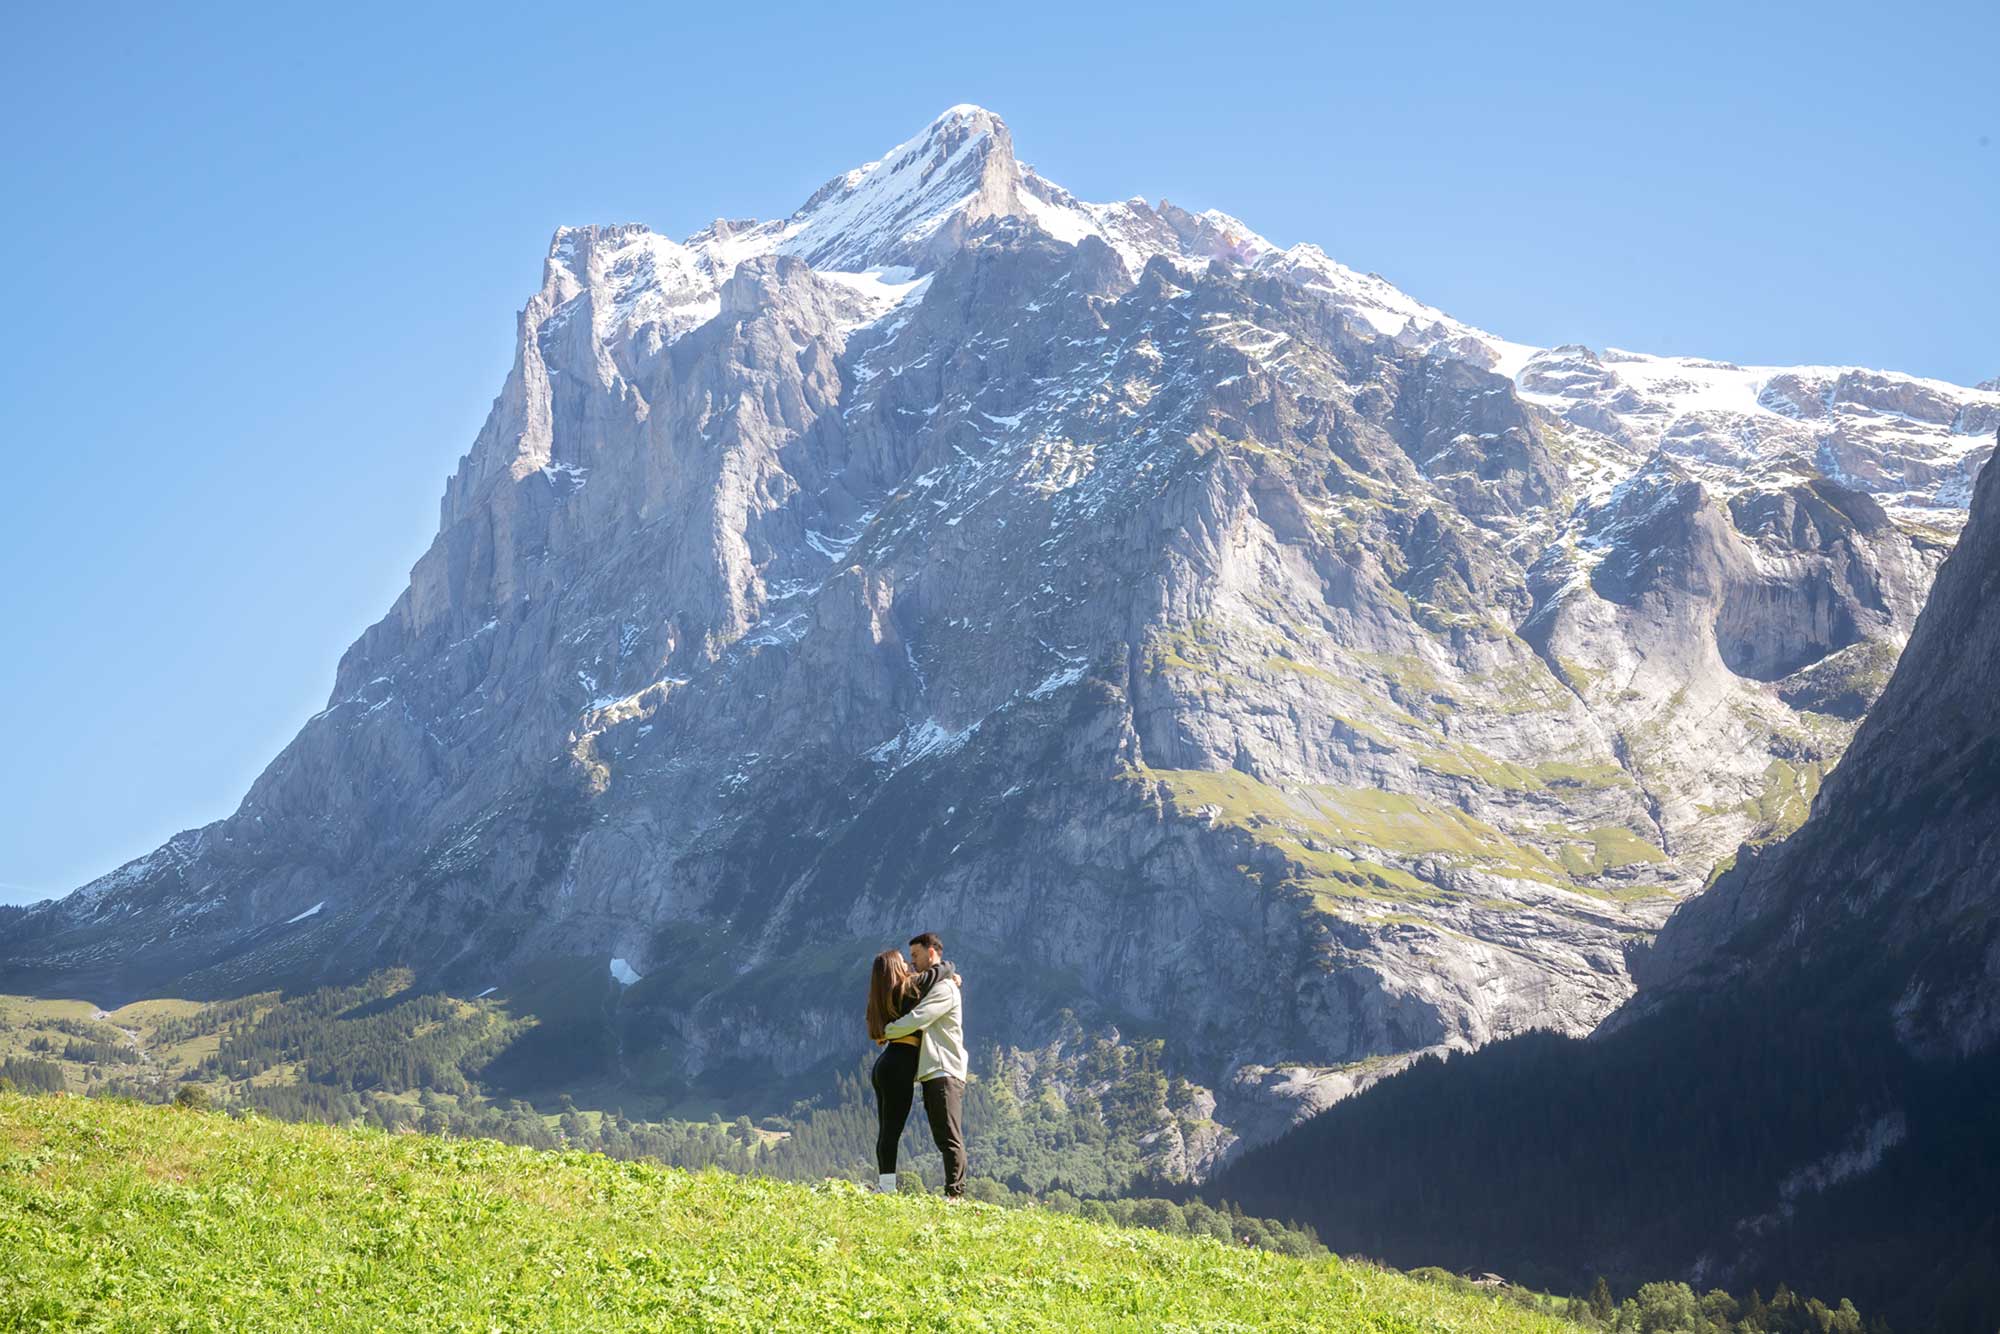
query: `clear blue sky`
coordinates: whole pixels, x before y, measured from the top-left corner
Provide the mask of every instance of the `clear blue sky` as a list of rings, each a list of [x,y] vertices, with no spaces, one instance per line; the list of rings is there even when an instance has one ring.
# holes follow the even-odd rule
[[[0,336],[0,441],[13,464],[0,531],[0,900],[61,894],[182,830],[222,816],[328,693],[339,653],[393,601],[435,529],[441,485],[479,426],[511,358],[513,324],[557,224],[636,220],[682,236],[717,216],[783,216],[826,178],[873,157],[961,100],[986,105],[1010,121],[1021,156],[1087,199],[1142,195],[1231,212],[1283,245],[1305,239],[1469,321],[1524,342],[1578,342],[1769,363],[1854,362],[1969,382],[2000,374],[1999,5],[1581,7],[1545,21],[1519,6],[1148,6],[1112,16],[1087,5],[800,6],[488,7],[427,15],[332,5],[307,18],[248,7],[177,18],[162,7],[15,8],[0,61],[0,204],[10,315]]]

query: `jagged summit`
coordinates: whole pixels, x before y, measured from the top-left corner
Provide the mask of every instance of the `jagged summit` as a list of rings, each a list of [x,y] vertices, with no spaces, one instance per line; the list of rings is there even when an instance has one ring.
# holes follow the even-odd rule
[[[1418,352],[1436,351],[1508,377],[1525,397],[1562,417],[1597,456],[1668,452],[1715,490],[1731,491],[1747,478],[1778,485],[1821,472],[1877,496],[1893,510],[1955,528],[2000,412],[2000,379],[1969,389],[1915,376],[1856,367],[1745,367],[1711,360],[1565,345],[1546,349],[1510,341],[1428,306],[1378,275],[1351,270],[1311,242],[1278,248],[1240,220],[1216,210],[1192,213],[1166,201],[1086,202],[1018,161],[1005,120],[984,107],[959,103],[877,159],[833,177],[785,220],[723,220],[678,243],[638,225],[560,228],[551,244],[549,298],[558,307],[590,288],[601,339],[670,343],[718,313],[721,285],[740,263],[766,255],[794,255],[866,298],[857,313],[873,320],[923,293],[922,280],[985,225],[1008,218],[1072,246],[1091,236],[1107,245],[1133,280],[1156,257],[1193,269],[1218,259],[1269,275],[1329,304],[1362,335],[1384,336]],[[1614,460],[1592,469],[1597,500],[1635,465]]]
[[[981,108],[961,104],[936,117],[922,133],[893,148],[881,158],[830,180],[795,212],[776,237],[776,250],[801,257],[819,269],[856,270],[895,265],[925,270],[953,251],[973,225],[988,218],[1018,216],[1020,168],[1014,157],[1011,134],[1000,118]]]

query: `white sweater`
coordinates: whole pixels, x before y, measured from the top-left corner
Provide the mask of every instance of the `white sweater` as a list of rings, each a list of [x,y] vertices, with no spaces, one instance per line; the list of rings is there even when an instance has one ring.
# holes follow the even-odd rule
[[[934,984],[926,996],[905,1016],[885,1025],[885,1035],[892,1038],[921,1031],[923,1036],[915,1079],[920,1083],[936,1077],[948,1075],[963,1080],[967,1078],[968,1064],[963,1040],[962,993],[957,984],[945,977]]]

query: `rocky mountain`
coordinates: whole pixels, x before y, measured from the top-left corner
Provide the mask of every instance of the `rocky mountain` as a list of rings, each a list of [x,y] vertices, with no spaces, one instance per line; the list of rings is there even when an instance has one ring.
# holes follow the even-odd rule
[[[1672,1274],[1705,1286],[1823,1285],[1887,1315],[1897,1330],[1989,1331],[2000,1317],[2000,1030],[2000,468],[1981,473],[1963,538],[1945,565],[1894,674],[1796,834],[1745,855],[1708,891],[1682,905],[1634,965],[1640,991],[1585,1041],[1535,1034],[1411,1069],[1236,1160],[1213,1187],[1246,1205],[1311,1221],[1332,1246],[1402,1262],[1500,1268],[1534,1283],[1575,1290],[1601,1272],[1630,1282]]]
[[[1813,818],[1782,845],[1750,850],[1714,888],[1677,911],[1637,969],[1645,989],[1618,1015],[1621,1024],[1696,994],[1730,988],[1757,971],[1760,959],[1780,941],[1799,970],[1837,969],[1851,986],[1866,985],[1904,1047],[1928,1059],[1966,1059],[2000,1045],[2000,736],[2000,469],[1982,473],[1971,522],[1941,576],[1891,681],[1815,802]]]
[[[980,1036],[1033,1044],[1069,1009],[1087,1023],[1168,1037],[1176,1069],[1217,1091],[1216,1121],[1259,1136],[1428,1050],[1471,1046],[1537,1025],[1585,1032],[1632,992],[1625,956],[1740,846],[1791,830],[1891,669],[1955,532],[2000,413],[2000,393],[1856,368],[1774,368],[1506,342],[1301,245],[1282,250],[1222,213],[1079,200],[1019,162],[999,117],[961,105],[876,161],[834,178],[783,221],[720,221],[680,243],[636,225],[558,229],[499,398],[444,491],[438,532],[394,606],[343,655],[330,698],[225,819],[186,833],[60,900],[0,913],[0,985],[116,999],[346,980],[391,963],[468,994],[495,989],[544,1015],[538,1071],[649,1087],[800,1088],[855,1059],[860,959],[924,926],[943,930],[968,973]]]

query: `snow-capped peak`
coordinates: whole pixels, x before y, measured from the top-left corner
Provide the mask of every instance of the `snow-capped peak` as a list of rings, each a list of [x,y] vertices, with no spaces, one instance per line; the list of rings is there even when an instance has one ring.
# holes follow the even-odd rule
[[[881,266],[929,267],[955,247],[969,226],[988,217],[1018,215],[1019,166],[1014,160],[1011,136],[1003,120],[983,108],[962,103],[935,117],[920,134],[892,148],[880,158],[826,182],[787,222],[774,248],[803,259],[816,268],[855,271]]]
[[[946,109],[933,119],[928,128],[934,130],[948,122],[982,119],[992,122],[998,122],[1000,118],[988,109],[972,103],[960,103]]]
[[[1477,364],[1513,381],[1526,400],[1605,441],[1599,452],[1668,451],[1691,467],[1826,469],[1897,504],[1962,510],[1962,474],[1974,455],[1988,447],[2000,410],[2000,379],[1973,390],[1858,368],[1753,367],[1570,346],[1549,349],[1507,341],[1418,300],[1378,275],[1349,269],[1309,242],[1281,249],[1232,216],[1136,198],[1110,203],[1085,202],[1017,160],[1007,123],[987,108],[963,102],[936,115],[920,132],[875,159],[829,180],[785,220],[720,220],[680,243],[640,226],[562,228],[551,244],[543,337],[550,337],[586,308],[596,341],[655,351],[720,313],[722,287],[741,264],[760,255],[790,255],[861,296],[856,319],[877,320],[926,291],[926,278],[988,220],[1011,217],[1067,245],[1102,240],[1134,279],[1158,256],[1191,270],[1218,260],[1254,269],[1315,296],[1361,332]],[[1895,461],[1905,453],[1943,462],[1944,481]],[[1867,436],[1865,449],[1828,443],[1837,423],[1845,423],[1843,440]]]

